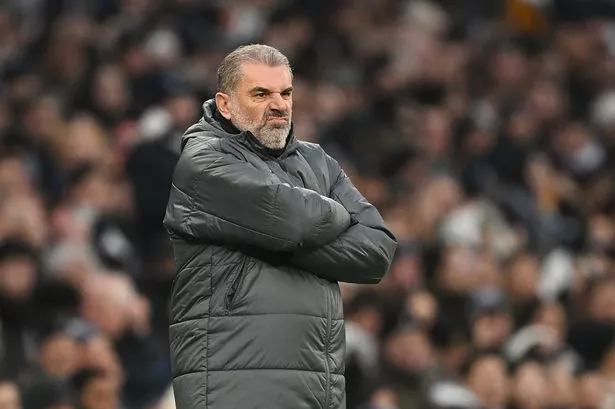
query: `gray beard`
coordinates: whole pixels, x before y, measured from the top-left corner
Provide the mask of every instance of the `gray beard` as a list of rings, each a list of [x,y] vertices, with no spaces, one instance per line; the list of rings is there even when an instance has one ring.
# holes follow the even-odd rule
[[[267,148],[276,150],[283,149],[286,145],[286,140],[291,128],[290,120],[288,123],[282,125],[272,126],[267,123],[264,126],[259,123],[253,122],[248,120],[244,120],[245,117],[241,111],[236,111],[232,110],[232,123],[241,131],[249,131]]]
[[[281,128],[269,128],[261,129],[259,133],[252,132],[257,139],[266,147],[270,149],[282,149],[285,147],[288,134],[290,130],[290,126],[285,126]]]

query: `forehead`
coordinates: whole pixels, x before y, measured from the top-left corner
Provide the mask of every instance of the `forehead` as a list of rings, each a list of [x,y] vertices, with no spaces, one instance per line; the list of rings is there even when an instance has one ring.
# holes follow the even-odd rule
[[[472,366],[472,372],[481,372],[484,370],[500,370],[504,368],[504,363],[501,357],[495,356],[486,356],[478,359]]]
[[[290,73],[288,67],[282,65],[278,66],[269,66],[264,64],[252,63],[244,63],[241,67],[241,79],[239,85],[240,89],[246,89],[248,90],[256,87],[260,87],[272,90],[282,90],[292,86],[292,78]]]
[[[18,391],[17,387],[14,383],[10,382],[6,382],[2,381],[1,383],[0,381],[0,398],[7,398],[7,395],[11,397],[16,396]]]

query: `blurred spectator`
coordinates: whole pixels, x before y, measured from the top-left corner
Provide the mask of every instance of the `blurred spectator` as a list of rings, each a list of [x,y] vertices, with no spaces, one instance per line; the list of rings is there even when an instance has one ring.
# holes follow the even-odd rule
[[[26,385],[23,390],[23,409],[76,409],[73,390],[69,382],[52,376],[43,376]]]
[[[120,388],[116,380],[99,370],[85,370],[76,374],[73,378],[72,382],[75,388],[77,396],[78,407],[85,409],[113,409],[119,406],[119,394]]]
[[[46,336],[40,346],[40,354],[39,361],[44,372],[59,377],[67,379],[74,375],[79,368],[80,362],[80,347],[76,340],[66,333],[58,332]]]
[[[290,56],[295,76],[294,127],[299,139],[320,143],[338,159],[361,192],[377,206],[401,243],[390,273],[377,288],[341,285],[346,311],[348,409],[475,408],[612,408],[615,404],[615,97],[615,7],[607,0],[578,1],[386,0],[130,1],[8,0],[0,3],[0,373],[0,407],[19,408],[19,387],[25,408],[163,408],[172,396],[168,355],[167,303],[174,272],[173,255],[161,222],[180,144],[179,135],[201,115],[201,104],[216,91],[216,66],[227,51],[242,43],[267,42]]]
[[[20,392],[16,383],[6,378],[0,378],[0,408],[5,409],[21,409],[22,407],[21,401]]]
[[[1,328],[0,337],[1,343],[0,366],[7,375],[15,378],[19,376],[22,370],[28,366],[36,352],[34,342],[34,323],[35,317],[30,298],[37,280],[37,273],[36,252],[29,246],[19,241],[4,241],[0,248],[0,320]]]
[[[505,407],[510,393],[510,383],[508,370],[506,361],[500,354],[488,352],[475,357],[468,363],[466,375],[466,386],[477,398],[480,402],[482,407],[489,409],[496,409]]]

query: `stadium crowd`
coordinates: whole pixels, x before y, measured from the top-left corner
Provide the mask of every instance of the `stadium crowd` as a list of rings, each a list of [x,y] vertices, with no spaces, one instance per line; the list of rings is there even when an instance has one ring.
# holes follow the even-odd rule
[[[294,124],[299,139],[317,142],[340,161],[355,184],[379,209],[401,243],[391,272],[378,286],[341,285],[346,311],[348,409],[480,408],[485,409],[605,409],[615,407],[615,28],[609,1],[357,0],[5,0],[0,3],[0,409],[173,409],[167,330],[167,297],[176,268],[162,223],[181,133],[201,116],[201,104],[216,92],[216,68],[224,54],[239,44],[262,42],[278,48],[290,58],[295,76]]]

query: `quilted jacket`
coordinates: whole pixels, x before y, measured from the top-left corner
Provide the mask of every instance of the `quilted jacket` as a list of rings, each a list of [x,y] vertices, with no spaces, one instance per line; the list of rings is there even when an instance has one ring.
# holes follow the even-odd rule
[[[396,248],[396,239],[386,227],[379,213],[354,187],[337,162],[315,144],[297,141],[291,130],[284,150],[276,152],[266,149],[250,132],[239,132],[217,112],[214,100],[204,103],[204,116],[183,135],[181,155],[176,167],[164,223],[173,243],[177,272],[171,293],[170,342],[177,409],[345,409],[344,355],[345,349],[343,310],[338,282],[378,283],[389,268]]]

